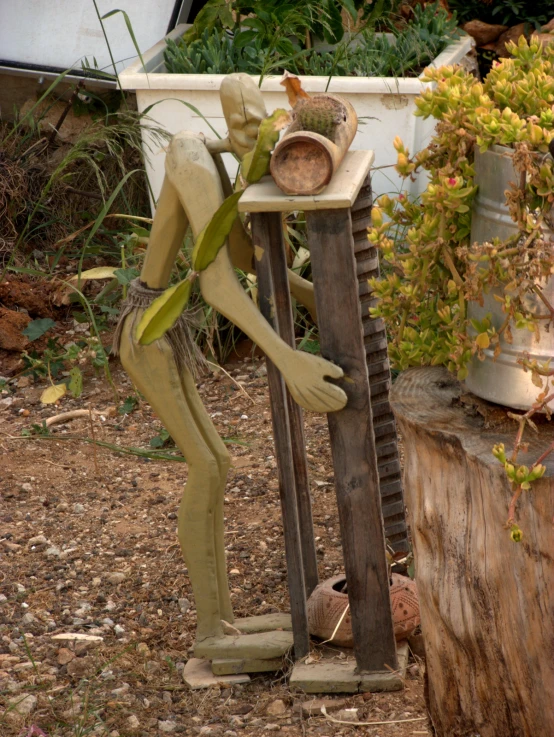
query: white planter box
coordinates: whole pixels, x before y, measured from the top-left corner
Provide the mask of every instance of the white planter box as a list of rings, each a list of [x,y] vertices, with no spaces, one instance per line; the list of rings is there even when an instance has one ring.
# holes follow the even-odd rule
[[[310,93],[326,91],[342,95],[352,103],[361,121],[352,149],[375,150],[375,170],[372,176],[374,195],[398,193],[405,185],[392,167],[396,162],[396,152],[392,143],[395,136],[400,135],[412,154],[426,146],[433,132],[435,123],[433,119],[424,120],[413,115],[415,108],[414,99],[429,85],[416,78],[383,78],[333,77],[330,82],[327,76],[306,76],[301,78],[303,88]],[[182,130],[196,131],[214,137],[207,123],[181,102],[185,101],[196,107],[221,136],[226,136],[226,125],[219,100],[219,88],[225,75],[168,74],[165,70],[163,53],[167,44],[162,40],[143,55],[144,65],[139,61],[130,66],[119,75],[122,88],[136,92],[138,108],[141,113],[154,104],[148,115],[161,126],[173,134]],[[153,143],[145,130],[142,136],[146,147],[150,146],[154,152],[148,155],[147,170],[155,197],[159,195],[164,174],[164,156],[159,146]],[[286,93],[280,83],[280,76],[264,78],[261,89],[269,112],[279,107],[289,108]],[[433,61],[433,66],[451,65],[460,62],[472,47],[472,37],[465,36],[451,44]],[[408,184],[410,194],[419,194],[424,179]],[[178,39],[188,26],[180,25],[167,38]],[[227,157],[230,172],[236,173],[236,164],[231,157]]]

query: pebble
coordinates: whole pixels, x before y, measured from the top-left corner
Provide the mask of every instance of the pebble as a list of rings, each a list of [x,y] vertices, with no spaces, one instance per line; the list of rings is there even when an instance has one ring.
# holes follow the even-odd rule
[[[326,711],[329,712],[335,711],[344,707],[347,702],[343,699],[329,699],[321,698],[319,699],[312,699],[301,704],[301,709],[304,716],[310,716],[322,714],[321,708],[325,707]]]
[[[37,696],[30,694],[19,694],[19,695],[9,700],[8,705],[11,713],[16,713],[22,716],[28,716],[33,712],[37,705]]]
[[[35,616],[30,612],[28,612],[22,617],[21,622],[23,625],[28,626],[33,624],[37,621]]]
[[[22,491],[27,492],[31,492],[32,490],[32,485],[29,483],[23,483],[20,488],[21,488]]]
[[[167,721],[158,720],[158,731],[165,733],[172,733],[176,730],[176,726],[177,726],[175,722],[166,720]]]
[[[266,713],[271,716],[281,716],[285,714],[287,710],[287,706],[283,700],[275,700],[266,708]]]
[[[76,656],[72,651],[67,648],[60,648],[57,654],[57,660],[58,664],[62,665],[66,665],[73,660]]]
[[[264,731],[278,731],[281,729],[280,725],[272,723],[271,723],[264,725]]]
[[[140,724],[140,722],[136,715],[130,715],[126,721],[126,725],[127,729],[131,730],[135,730],[139,728]]]
[[[56,546],[50,546],[45,552],[46,557],[60,557],[61,555],[61,549]]]
[[[129,683],[125,682],[123,682],[121,686],[118,688],[112,690],[111,693],[112,696],[117,697],[125,695],[130,689],[130,687]]]
[[[186,598],[182,598],[178,600],[178,605],[180,610],[182,614],[186,614],[190,608],[192,606],[191,605],[190,601]]]
[[[43,545],[48,543],[48,539],[43,535],[39,535],[29,539],[27,544],[31,547],[34,546],[39,545]]]
[[[122,572],[112,572],[107,577],[107,581],[111,584],[117,585],[121,583],[126,580],[126,574]]]
[[[122,625],[117,624],[114,628],[114,632],[118,638],[124,635],[125,631],[124,627],[120,626]]]
[[[3,595],[5,594],[0,594],[0,605],[1,605],[5,604],[8,600],[7,596]]]
[[[359,722],[358,712],[358,708],[348,708],[340,710],[336,715],[336,718],[342,721],[355,722]]]
[[[85,509],[84,505],[79,503],[75,503],[73,506],[73,510],[74,514],[84,514],[86,510]]]
[[[143,657],[149,657],[151,653],[149,648],[147,644],[143,642],[137,644],[136,650],[137,654],[141,655]]]

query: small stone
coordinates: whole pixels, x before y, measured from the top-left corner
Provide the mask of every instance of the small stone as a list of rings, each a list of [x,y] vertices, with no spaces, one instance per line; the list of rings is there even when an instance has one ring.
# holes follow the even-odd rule
[[[50,546],[45,552],[45,556],[48,557],[60,557],[61,555],[61,549],[56,546]]]
[[[107,581],[111,584],[117,585],[121,583],[126,580],[126,574],[122,572],[112,572],[107,577]]]
[[[140,722],[136,715],[130,715],[126,721],[126,725],[127,729],[132,731],[138,729],[140,725]]]
[[[74,653],[67,648],[59,648],[57,655],[57,661],[59,665],[66,665],[70,662],[76,657],[75,653]]]
[[[358,712],[358,708],[346,708],[341,710],[336,714],[336,718],[342,721],[353,722],[359,722]]]
[[[269,723],[264,726],[263,730],[266,731],[278,731],[281,729],[280,725],[272,723]]]
[[[124,695],[130,690],[130,686],[128,682],[123,682],[121,686],[118,688],[114,689],[111,691],[111,695],[115,697],[120,697]]]
[[[125,631],[124,627],[120,626],[122,625],[117,624],[114,628],[114,632],[117,637],[121,637],[124,635]]]
[[[8,600],[7,596],[3,595],[5,594],[0,594],[0,605],[1,605],[5,604]]]
[[[21,622],[24,626],[28,626],[33,624],[37,621],[35,616],[30,612],[28,612],[22,617]]]
[[[94,671],[94,662],[92,657],[83,657],[81,658],[76,658],[67,664],[67,671],[69,675],[80,679],[90,674]]]
[[[508,26],[491,24],[476,19],[468,22],[463,26],[463,30],[475,39],[476,45],[479,47],[497,40],[502,33],[508,30]]]
[[[182,599],[178,599],[178,605],[180,610],[182,614],[186,614],[190,608],[192,606],[191,605],[190,601],[186,598],[180,598]]]
[[[8,706],[10,713],[16,713],[22,716],[28,716],[33,712],[37,705],[37,696],[30,694],[20,694],[8,701]]]
[[[137,654],[138,654],[143,657],[149,657],[151,653],[149,648],[147,644],[143,642],[137,644],[136,650]]]
[[[86,510],[83,504],[77,503],[76,502],[73,506],[73,513],[76,514],[84,514]]]
[[[20,490],[28,493],[32,491],[32,487],[33,488],[31,484],[29,482],[21,484]]]
[[[47,537],[43,535],[39,535],[29,539],[27,544],[30,548],[31,547],[39,545],[44,545],[48,543]]]
[[[163,733],[173,733],[176,729],[176,723],[168,720],[164,721],[160,720],[158,722],[158,730]]]
[[[285,714],[287,710],[287,706],[283,700],[275,700],[266,708],[266,713],[271,716],[281,716]]]
[[[321,698],[317,699],[312,699],[301,704],[301,709],[304,716],[308,716],[321,715],[323,706],[327,712],[337,711],[345,706],[346,702],[344,699],[330,699]]]

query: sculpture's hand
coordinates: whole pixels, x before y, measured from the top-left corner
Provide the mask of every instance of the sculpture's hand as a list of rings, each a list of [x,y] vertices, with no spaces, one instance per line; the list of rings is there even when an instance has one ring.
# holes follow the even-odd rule
[[[342,409],[346,405],[347,397],[344,391],[327,380],[328,378],[339,379],[344,375],[340,367],[322,358],[300,351],[295,351],[290,355],[286,356],[285,367],[278,367],[281,369],[291,395],[297,403],[306,409],[319,412],[332,412]]]

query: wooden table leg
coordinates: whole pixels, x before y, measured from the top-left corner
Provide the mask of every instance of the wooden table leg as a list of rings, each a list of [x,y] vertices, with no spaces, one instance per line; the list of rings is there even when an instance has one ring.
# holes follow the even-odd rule
[[[309,637],[306,604],[306,587],[303,565],[303,555],[297,496],[293,443],[290,418],[288,392],[281,374],[271,361],[267,360],[268,381],[270,393],[273,431],[278,471],[284,535],[295,656],[297,660],[309,653]],[[277,238],[281,239],[281,216],[277,213],[253,213],[251,217],[253,241],[257,256],[256,269],[260,309],[265,318],[278,330],[276,303],[282,304],[282,295],[278,295],[276,286],[273,281],[271,252]],[[310,512],[310,531],[313,536],[313,530]],[[300,441],[295,437],[295,446]]]
[[[307,211],[306,216],[322,354],[342,367],[346,377],[338,383],[348,395],[348,404],[343,410],[328,414],[335,479],[356,660],[359,671],[378,671],[398,667],[392,618],[374,434],[373,430],[368,377],[363,337],[350,209]]]

